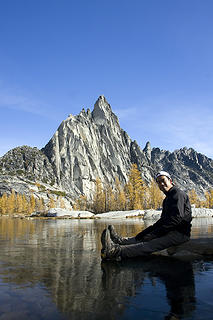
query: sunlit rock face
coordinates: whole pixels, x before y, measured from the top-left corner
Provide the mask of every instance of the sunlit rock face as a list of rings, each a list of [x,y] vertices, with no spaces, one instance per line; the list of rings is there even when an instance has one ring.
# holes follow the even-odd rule
[[[117,118],[110,106],[104,97],[100,96],[96,103],[92,112],[83,110],[76,116],[70,115],[66,120],[62,122],[58,129],[48,144],[44,147],[43,151],[47,156],[52,164],[59,185],[73,194],[85,194],[90,197],[94,190],[94,182],[98,176],[102,182],[114,184],[116,175],[122,183],[126,183],[128,173],[132,162],[138,161],[140,165],[144,164],[148,165],[148,162],[143,152],[139,147],[136,142],[132,142],[127,133],[121,129]],[[146,174],[148,178],[151,178],[149,170]]]
[[[11,180],[7,176],[16,176],[23,180],[40,181],[65,192],[73,199],[81,195],[86,195],[89,199],[92,198],[95,186],[95,181],[98,176],[104,184],[109,183],[112,187],[117,176],[123,185],[127,182],[128,175],[132,164],[136,163],[144,181],[148,184],[159,170],[165,170],[170,172],[176,185],[187,191],[193,188],[199,195],[204,196],[204,191],[213,188],[213,160],[212,160],[190,148],[185,148],[171,152],[156,148],[152,148],[150,142],[147,142],[143,150],[139,146],[136,141],[132,141],[126,132],[120,128],[119,122],[117,117],[112,111],[111,107],[104,96],[100,96],[97,101],[92,112],[83,110],[77,116],[69,115],[67,119],[62,122],[50,141],[46,145],[42,150],[25,146],[16,148],[11,150],[0,159],[0,173],[1,181],[5,181],[0,186],[0,191],[1,195],[7,188],[7,192],[11,191],[7,181]]]

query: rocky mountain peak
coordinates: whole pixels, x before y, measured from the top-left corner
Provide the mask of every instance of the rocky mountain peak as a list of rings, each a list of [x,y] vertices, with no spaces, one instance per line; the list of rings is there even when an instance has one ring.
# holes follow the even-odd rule
[[[152,150],[150,142],[148,141],[146,144],[144,149],[143,150],[143,151],[149,160],[151,161],[151,152]]]
[[[111,120],[113,120],[117,122],[118,124],[118,120],[114,113],[113,113],[110,105],[107,101],[105,97],[102,95],[101,95],[96,102],[94,106],[94,108],[92,112],[92,117],[96,124],[101,125],[102,125]]]
[[[5,180],[6,174],[42,181],[48,184],[54,184],[59,188],[67,193],[74,199],[81,195],[85,195],[91,200],[95,189],[95,181],[98,176],[105,185],[109,184],[113,187],[117,176],[123,185],[127,182],[129,171],[133,163],[137,164],[140,171],[145,182],[148,184],[159,170],[164,170],[170,172],[176,184],[185,190],[195,189],[198,194],[202,195],[207,190],[213,187],[213,160],[212,160],[190,148],[185,147],[179,150],[172,152],[151,147],[149,140],[143,151],[136,141],[132,141],[126,132],[120,128],[119,122],[117,117],[113,112],[110,105],[104,96],[100,96],[96,102],[93,111],[83,109],[78,115],[74,116],[70,114],[67,119],[62,122],[51,139],[42,150],[28,147],[20,147],[8,153],[0,159],[0,176]],[[5,181],[4,186],[8,185]]]

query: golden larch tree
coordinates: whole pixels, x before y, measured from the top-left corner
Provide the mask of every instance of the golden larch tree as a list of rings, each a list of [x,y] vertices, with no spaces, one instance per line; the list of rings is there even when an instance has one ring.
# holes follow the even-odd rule
[[[147,190],[148,196],[147,207],[153,209],[157,209],[161,207],[162,206],[162,202],[164,197],[163,193],[161,192],[155,180],[156,179],[152,179],[152,180]]]
[[[199,199],[197,194],[195,190],[196,189],[191,189],[188,193],[189,199],[191,204],[195,205],[195,207],[198,207]]]
[[[7,212],[7,202],[8,198],[6,193],[5,192],[1,198],[1,212],[2,214],[6,214]]]
[[[208,190],[210,191],[205,192],[205,199],[206,197],[205,203],[205,207],[208,208],[213,208],[213,189]]]
[[[115,195],[112,188],[110,184],[108,184],[105,189],[105,210],[106,212],[110,211],[114,211],[116,206],[115,199]]]
[[[61,195],[59,198],[59,207],[63,209],[65,209],[65,205],[64,200]]]
[[[84,211],[88,209],[88,204],[87,197],[83,195],[81,195],[75,202],[73,206],[73,209],[77,211],[78,210],[82,210]]]
[[[45,211],[45,207],[44,200],[43,198],[39,198],[41,199],[36,199],[36,210],[39,212],[44,212]]]
[[[24,213],[28,213],[29,211],[29,204],[25,195],[22,195],[22,202],[23,208],[22,212]]]
[[[57,207],[56,206],[56,205],[55,201],[51,196],[49,199],[48,207],[49,209]]]
[[[33,194],[31,194],[30,198],[30,202],[28,208],[28,212],[31,213],[35,211],[36,206],[36,202],[35,198]]]
[[[118,178],[119,177],[116,177],[115,182],[115,192],[114,190],[115,198],[115,210],[119,211],[120,209],[121,211],[125,210],[126,206],[126,198],[125,193]]]
[[[140,171],[138,169],[136,164],[133,164],[130,171],[128,179],[128,182],[125,186],[125,192],[127,200],[127,207],[129,210],[142,209],[144,208],[145,198],[145,193],[146,187],[144,182],[142,179]]]
[[[8,212],[10,213],[14,213],[16,210],[16,197],[15,192],[16,191],[12,190],[12,193],[8,196],[7,203]]]
[[[22,195],[20,194],[18,194],[16,198],[16,203],[17,213],[22,213],[23,211],[23,202]]]
[[[102,183],[100,179],[101,178],[96,178],[95,187],[95,191],[93,199],[93,209],[95,213],[101,213],[106,211],[105,194],[104,190],[103,189]]]

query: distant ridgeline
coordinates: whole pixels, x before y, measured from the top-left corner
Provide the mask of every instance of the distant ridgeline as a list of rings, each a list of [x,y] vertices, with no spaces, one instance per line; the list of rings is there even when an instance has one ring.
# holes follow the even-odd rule
[[[191,149],[184,148],[173,152],[166,151],[151,147],[148,141],[143,151],[138,145],[136,141],[132,141],[126,132],[120,128],[119,121],[104,96],[100,96],[96,103],[92,112],[83,110],[76,116],[70,115],[62,122],[54,135],[42,150],[25,146],[15,148],[7,152],[0,160],[0,196],[9,197],[14,189],[14,195],[24,195],[29,202],[32,195],[38,202],[41,198],[46,208],[50,206],[50,199],[60,202],[63,197],[63,206],[68,207],[89,205],[97,213],[93,205],[97,194],[97,185],[101,186],[102,190],[105,195],[105,209],[110,208],[107,198],[109,192],[113,193],[112,202],[116,199],[118,192],[116,188],[122,189],[125,195],[125,209],[130,207],[131,197],[126,190],[133,168],[140,171],[140,177],[146,190],[142,196],[147,198],[139,201],[145,206],[150,205],[150,192],[146,191],[151,188],[156,172],[162,169],[170,172],[176,185],[186,191],[190,191],[194,202],[198,205],[212,206],[211,201],[213,186],[213,160]],[[134,200],[138,204],[138,200]]]

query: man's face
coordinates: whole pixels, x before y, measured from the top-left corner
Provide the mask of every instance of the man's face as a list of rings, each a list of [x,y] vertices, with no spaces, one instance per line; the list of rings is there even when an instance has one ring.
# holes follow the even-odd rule
[[[166,176],[159,176],[156,181],[160,190],[164,193],[169,191],[173,185],[172,182],[173,181]]]

